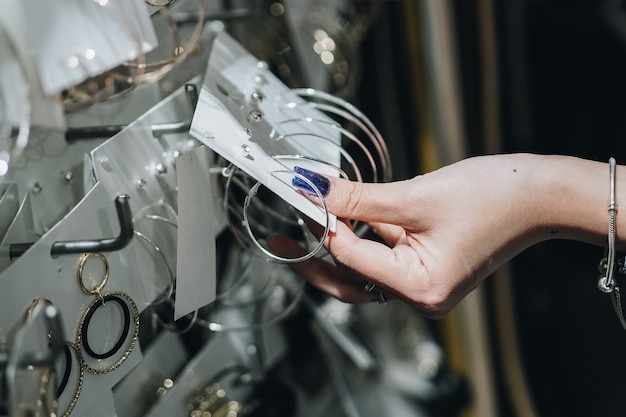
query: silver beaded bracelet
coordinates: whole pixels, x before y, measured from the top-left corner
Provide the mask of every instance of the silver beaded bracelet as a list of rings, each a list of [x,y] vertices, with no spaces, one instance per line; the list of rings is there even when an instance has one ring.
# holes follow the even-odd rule
[[[616,161],[612,156],[609,160],[609,165],[610,173],[609,177],[610,181],[610,193],[608,211],[609,216],[608,227],[608,240],[607,255],[601,261],[599,267],[601,274],[598,280],[598,286],[599,290],[610,295],[612,303],[621,325],[626,331],[626,322],[623,311],[621,301],[620,290],[616,283],[614,275],[616,262],[615,240],[616,230],[616,219],[617,207],[615,199],[616,169]]]

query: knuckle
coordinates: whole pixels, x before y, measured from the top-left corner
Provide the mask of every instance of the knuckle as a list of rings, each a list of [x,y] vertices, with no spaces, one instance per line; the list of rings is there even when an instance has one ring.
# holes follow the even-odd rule
[[[419,289],[414,293],[413,302],[422,313],[425,316],[432,319],[442,319],[450,310],[450,300],[451,294],[443,288],[435,286],[427,286],[429,287]]]
[[[344,206],[347,214],[358,211],[360,205],[363,200],[364,196],[364,188],[357,183],[347,183],[350,185],[345,188],[344,195],[343,194]]]
[[[430,296],[425,300],[421,300],[422,310],[430,315],[437,315],[441,313],[445,308],[445,301],[443,297],[437,296]]]

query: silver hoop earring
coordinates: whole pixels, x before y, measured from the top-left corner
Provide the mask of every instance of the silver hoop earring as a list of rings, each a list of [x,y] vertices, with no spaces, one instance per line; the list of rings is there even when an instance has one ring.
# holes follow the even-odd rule
[[[325,241],[329,233],[330,227],[330,216],[324,195],[314,183],[304,176],[295,172],[286,170],[278,170],[271,173],[274,177],[278,179],[277,174],[281,173],[290,175],[290,177],[297,177],[309,186],[315,193],[321,202],[325,217],[324,231],[322,236],[315,248],[304,255],[294,258],[288,258],[279,256],[273,253],[263,246],[254,235],[250,226],[250,222],[248,213],[248,209],[251,203],[252,199],[257,193],[261,183],[257,182],[250,190],[244,201],[243,210],[243,224],[251,240],[264,255],[270,260],[281,263],[296,263],[305,261],[316,255],[323,247]]]

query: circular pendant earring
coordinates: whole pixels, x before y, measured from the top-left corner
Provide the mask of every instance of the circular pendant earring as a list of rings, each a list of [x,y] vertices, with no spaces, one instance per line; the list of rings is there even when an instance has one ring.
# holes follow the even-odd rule
[[[105,374],[111,372],[121,366],[130,355],[137,342],[139,331],[139,311],[133,299],[127,294],[117,291],[102,293],[109,277],[109,266],[106,258],[102,253],[93,252],[83,254],[79,263],[77,275],[80,288],[84,293],[96,296],[84,312],[77,327],[75,343],[84,369],[93,374]],[[102,263],[103,272],[99,282],[91,288],[86,285],[84,276],[86,263],[92,258],[99,259]],[[96,333],[100,335],[105,335],[105,340],[101,340],[101,349],[94,347],[90,335]],[[93,330],[96,315],[107,315],[105,320],[99,320],[102,326],[107,327]],[[112,341],[106,337],[117,334]],[[117,318],[121,323],[118,327],[115,323]]]

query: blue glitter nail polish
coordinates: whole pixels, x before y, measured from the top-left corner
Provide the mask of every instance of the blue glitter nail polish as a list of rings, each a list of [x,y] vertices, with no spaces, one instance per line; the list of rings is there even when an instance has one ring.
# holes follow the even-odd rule
[[[317,187],[322,196],[326,196],[328,194],[330,187],[330,181],[325,177],[315,172],[296,166],[294,168],[294,172],[308,179],[311,183]],[[292,185],[300,190],[312,195],[318,196],[318,193],[306,182],[301,178],[295,175],[292,180]]]

